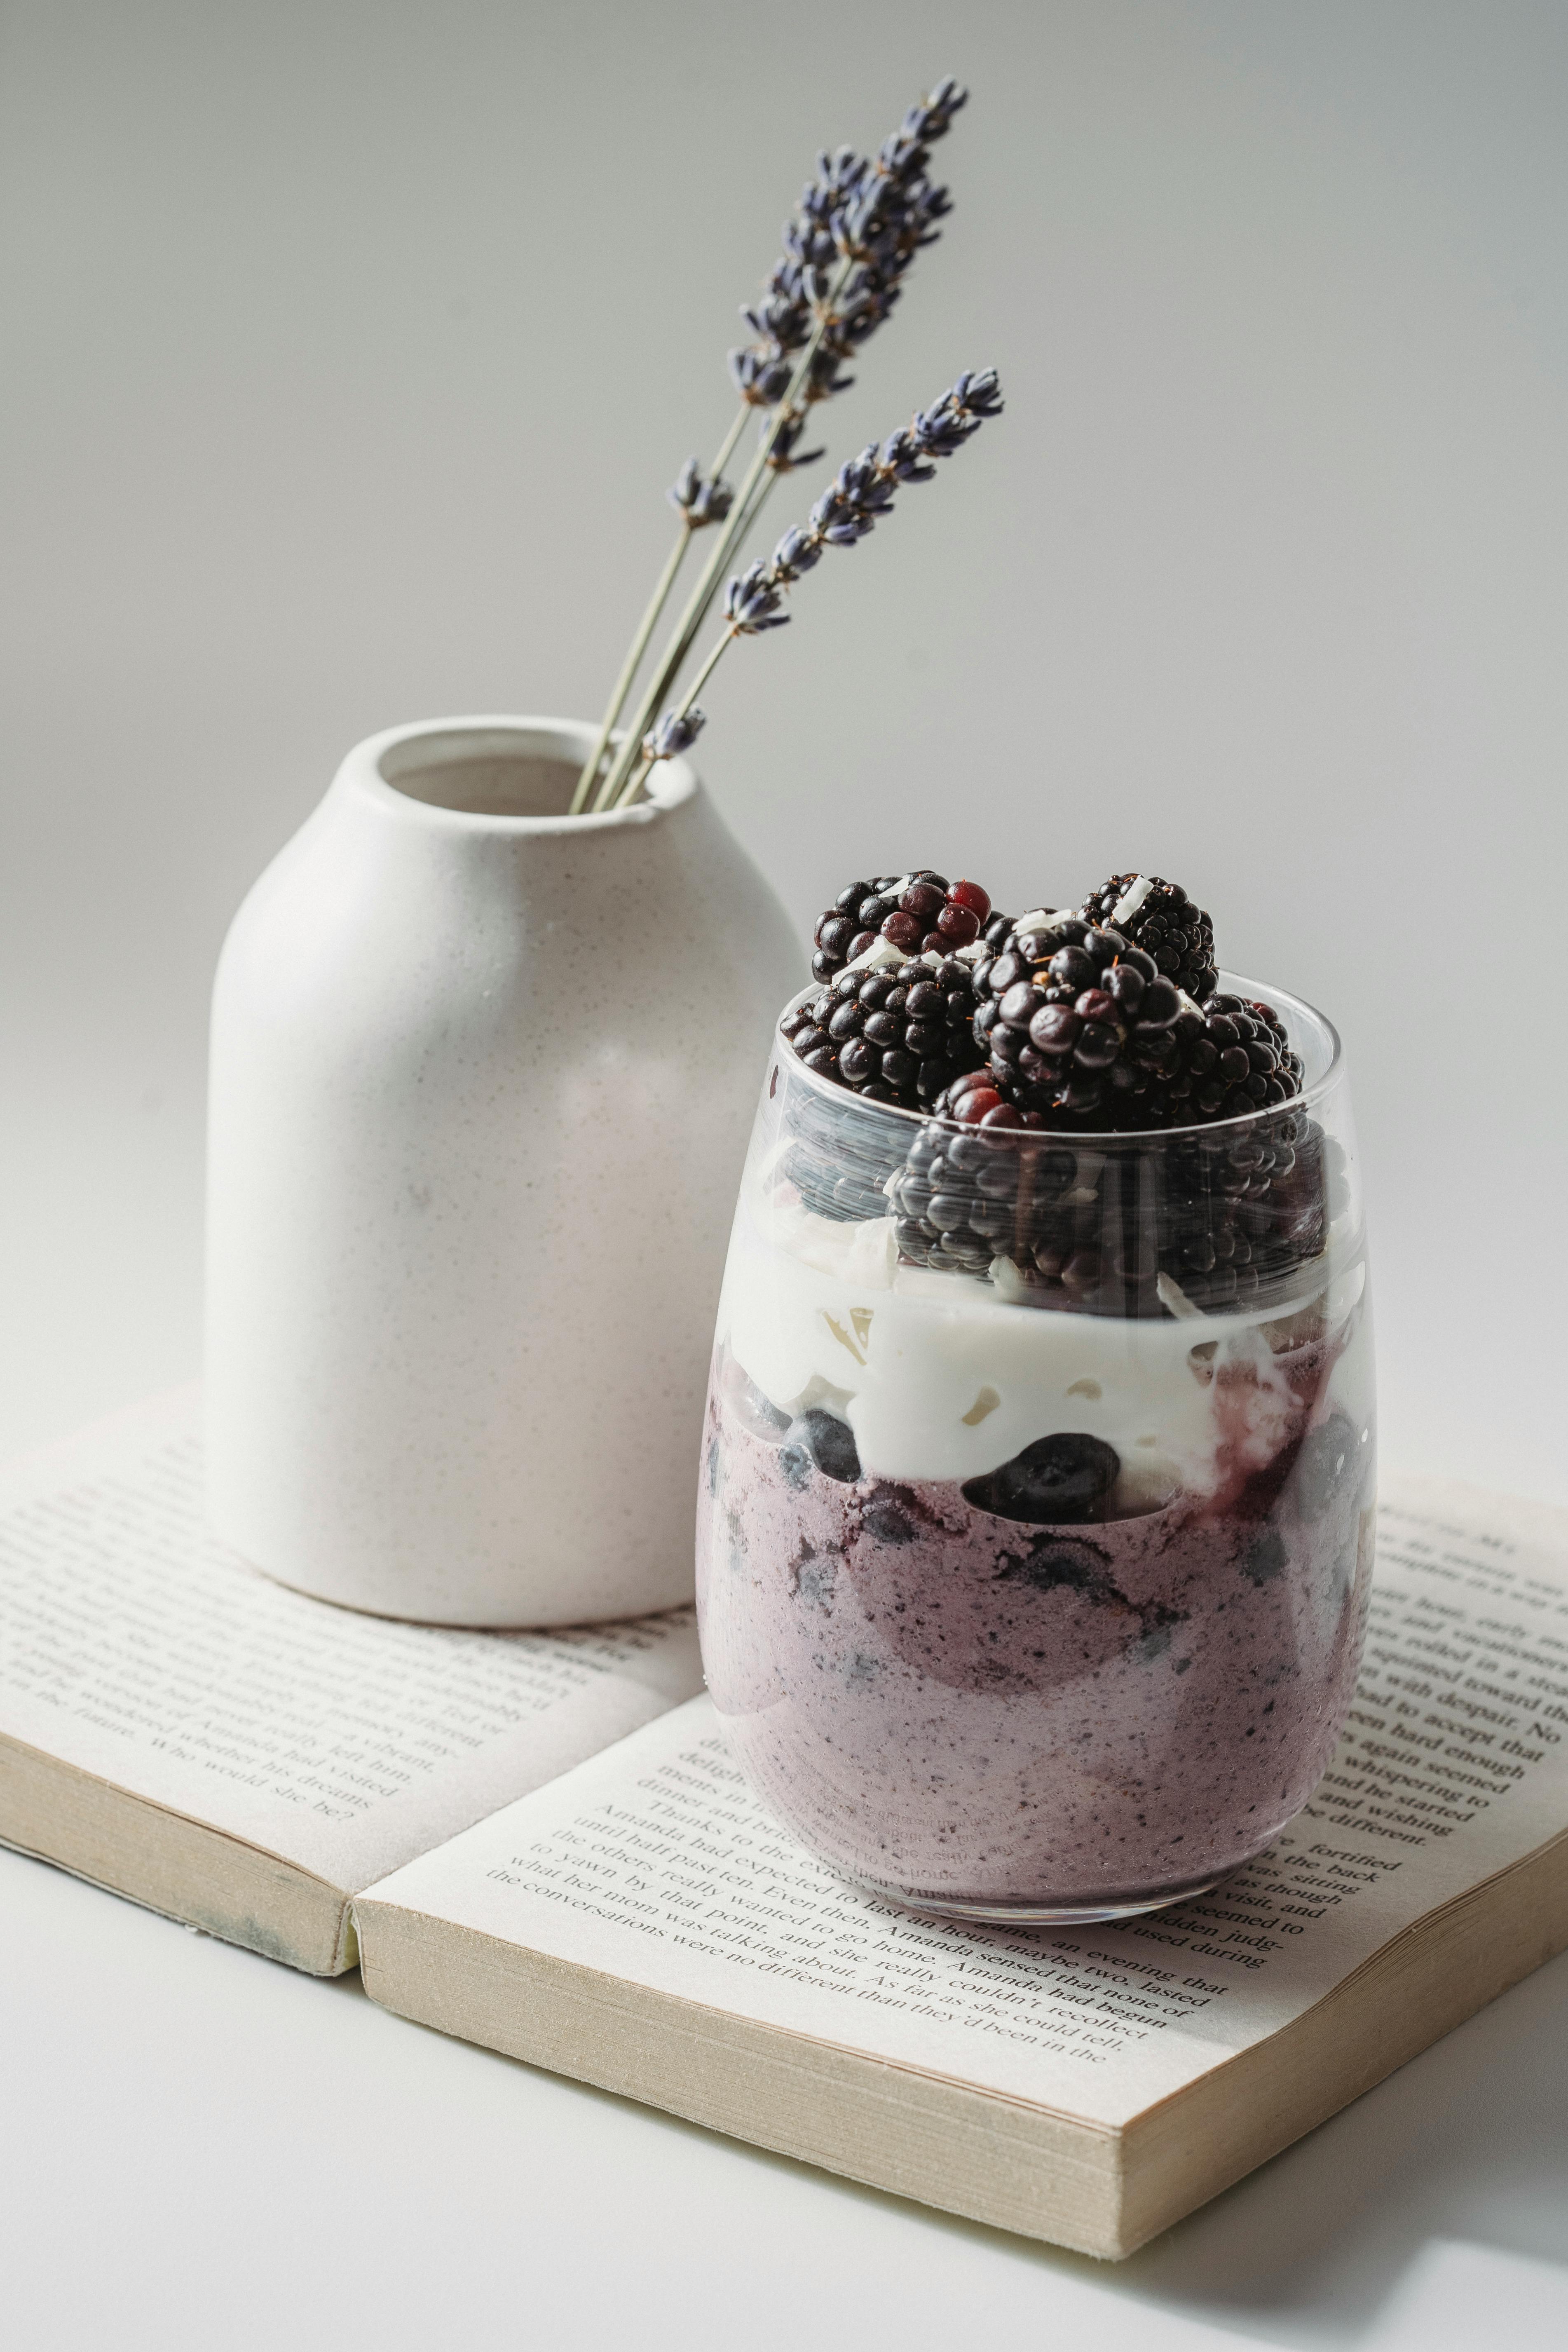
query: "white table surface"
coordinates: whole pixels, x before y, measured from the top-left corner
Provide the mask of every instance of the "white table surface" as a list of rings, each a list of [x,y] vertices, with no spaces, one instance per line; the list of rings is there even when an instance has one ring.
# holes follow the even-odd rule
[[[321,1982],[181,1927],[26,1858],[0,1852],[0,2333],[14,2352],[272,2347],[610,2345],[794,2352],[804,2343],[947,2348],[983,2329],[1018,2345],[1093,2345],[1099,2352],[1235,2344],[1409,2348],[1568,2342],[1568,1955],[1541,1971],[1331,2122],[1122,2265],[1110,2267],[926,2210],[394,2019],[365,2000],[356,1976]]]

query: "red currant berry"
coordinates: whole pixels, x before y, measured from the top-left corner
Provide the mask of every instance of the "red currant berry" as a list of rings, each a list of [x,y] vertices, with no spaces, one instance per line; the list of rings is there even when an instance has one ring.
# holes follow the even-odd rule
[[[908,953],[916,950],[924,934],[923,925],[916,916],[908,912],[898,910],[887,916],[881,926],[881,935],[895,947]]]
[[[968,944],[978,936],[981,916],[968,906],[950,900],[937,919],[936,929],[948,945],[954,947]]]
[[[961,879],[949,887],[948,896],[950,903],[972,912],[975,918],[976,932],[990,914],[992,903],[987,893],[979,886],[967,880]]]
[[[1022,1129],[1025,1124],[1024,1115],[1015,1107],[1005,1102],[998,1101],[996,1105],[984,1113],[980,1123],[984,1129]]]
[[[962,1096],[953,1107],[952,1117],[963,1124],[979,1125],[991,1111],[1005,1108],[1001,1096],[990,1086],[980,1086],[973,1088]]]

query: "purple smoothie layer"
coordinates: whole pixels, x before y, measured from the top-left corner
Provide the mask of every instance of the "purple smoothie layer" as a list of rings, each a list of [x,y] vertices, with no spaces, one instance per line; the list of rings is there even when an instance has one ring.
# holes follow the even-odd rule
[[[734,1365],[719,1365],[710,1392],[699,1527],[699,1594],[706,1676],[744,1769],[801,1840],[847,1874],[888,1893],[928,1899],[1066,1906],[1152,1900],[1205,1884],[1260,1852],[1299,1810],[1325,1769],[1354,1687],[1371,1565],[1371,1467],[1358,1433],[1324,1401],[1331,1354],[1311,1346],[1285,1360],[1299,1408],[1272,1462],[1238,1474],[1214,1496],[1134,1518],[1050,1528],[999,1517],[967,1503],[956,1483],[828,1477],[783,1423],[745,1406]]]

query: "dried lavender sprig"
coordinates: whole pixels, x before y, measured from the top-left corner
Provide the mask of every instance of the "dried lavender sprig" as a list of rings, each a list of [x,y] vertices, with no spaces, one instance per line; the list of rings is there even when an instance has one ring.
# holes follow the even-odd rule
[[[763,436],[765,462],[770,471],[776,474],[798,469],[819,461],[826,453],[825,445],[807,450],[800,450],[796,445],[804,433],[806,418],[803,415],[788,418],[773,429],[764,428]]]
[[[828,548],[854,546],[891,511],[900,488],[933,478],[937,462],[956,453],[984,422],[1005,410],[996,370],[965,371],[942,398],[880,445],[873,443],[841,467],[834,482],[814,504],[805,527],[793,527],[780,539],[769,562],[757,561],[727,583],[724,599],[726,626],[705,659],[680,708],[666,717],[642,744],[643,764],[629,779],[614,806],[628,805],[642,788],[656,760],[671,754],[652,747],[667,739],[674,741],[692,715],[696,698],[731,642],[741,635],[757,635],[788,624],[791,616],[783,607],[787,590],[817,564]]]
[[[624,804],[628,776],[634,774],[642,736],[658,713],[682,667],[715,592],[721,572],[739,544],[763,500],[754,497],[760,480],[774,478],[766,473],[767,459],[778,431],[783,427],[806,378],[826,323],[826,308],[796,366],[788,393],[775,413],[779,424],[766,434],[737,495],[729,521],[702,572],[640,702],[635,719],[612,761],[592,805],[595,812]],[[846,283],[852,263],[844,263],[838,284]]]
[[[837,258],[841,240],[834,225],[848,206],[867,236],[875,225],[881,243],[898,246],[904,268],[919,244],[933,241],[928,224],[950,208],[945,190],[931,190],[924,178],[925,139],[942,135],[967,96],[950,76],[908,115],[874,165],[847,148],[819,156],[817,178],[807,184],[784,237],[789,251],[775,264],[763,299],[742,310],[762,341],[729,356],[742,407],[710,472],[717,482],[752,406],[775,410],[763,429],[770,475],[816,461],[824,450],[795,451],[803,419],[778,414],[795,388],[790,356],[812,341],[813,318],[829,297],[829,279],[823,270],[806,267],[810,253],[826,264]],[[887,271],[861,267],[821,333],[805,388],[808,403],[848,388],[854,380],[842,373],[842,358],[889,315],[900,289]],[[592,752],[581,773],[571,806],[574,814],[586,805],[615,729],[680,567],[689,538],[681,538],[668,561],[616,681]],[[738,548],[767,494],[766,478],[761,494],[738,519],[729,547]],[[882,178],[898,190],[880,211],[868,207],[868,190]],[[686,509],[693,529],[725,516],[712,505]],[[711,596],[711,587],[684,642],[688,651]],[[595,806],[605,806],[614,781],[614,764]],[[729,551],[710,571],[714,583]]]
[[[813,317],[811,303],[804,295],[802,266],[786,256],[774,266],[763,299],[742,311],[761,340],[760,346],[730,352],[730,366],[741,395],[741,407],[710,472],[712,487],[705,499],[695,458],[670,496],[692,529],[725,520],[733,496],[723,487],[721,503],[717,496],[722,470],[738,440],[750,407],[774,407],[791,388],[791,353],[809,341]],[[570,813],[581,813],[596,781],[611,737],[690,541],[683,535],[671,551],[624,662],[593,750],[579,776]],[[837,163],[819,157],[819,180],[806,184],[801,205],[817,210],[849,194],[868,167],[848,150],[842,150]],[[792,454],[800,428],[797,422],[774,461],[779,468],[813,462],[823,451]],[[824,389],[845,389],[851,379],[843,378],[830,355]]]
[[[951,79],[942,87],[945,100],[914,109],[873,161],[847,149],[818,158],[818,177],[807,184],[784,234],[787,251],[773,271],[763,300],[742,310],[759,338],[758,344],[730,353],[731,368],[744,399],[760,405],[778,400],[787,356],[803,347],[824,288],[812,282],[834,267],[853,242],[861,264],[816,369],[809,396],[820,399],[852,383],[834,364],[887,318],[899,292],[897,280],[921,246],[936,241],[935,222],[952,209],[948,191],[931,186],[924,170],[930,157],[910,126],[926,124],[925,137],[942,136],[966,96]]]
[[[873,165],[843,150],[837,159],[821,159],[819,179],[804,194],[799,216],[815,224],[795,240],[803,268],[797,285],[812,295],[816,323],[737,499],[727,532],[710,556],[595,802],[596,810],[623,802],[642,733],[667,695],[689,654],[723,571],[754,521],[772,485],[769,459],[784,433],[795,433],[817,368],[817,352],[831,331],[849,349],[887,316],[898,293],[897,279],[921,247],[935,239],[934,223],[951,209],[950,197],[926,178],[926,139],[942,135],[967,96],[950,77],[910,114]],[[842,384],[836,363],[816,379],[820,392]],[[839,267],[830,276],[817,264],[837,255]],[[820,256],[809,238],[827,241]]]

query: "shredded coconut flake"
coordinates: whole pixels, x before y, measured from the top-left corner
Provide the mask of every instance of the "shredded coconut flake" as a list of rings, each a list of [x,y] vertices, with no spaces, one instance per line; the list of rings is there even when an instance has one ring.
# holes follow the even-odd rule
[[[1171,1276],[1163,1272],[1157,1276],[1156,1289],[1160,1301],[1176,1319],[1206,1319],[1204,1311],[1194,1304]]]
[[[900,964],[906,960],[904,954],[888,940],[879,936],[871,945],[846,965],[845,970],[853,971],[880,968],[892,964]]]
[[[1138,875],[1113,908],[1110,918],[1110,927],[1116,928],[1131,919],[1142,908],[1154,887],[1152,877]]]

